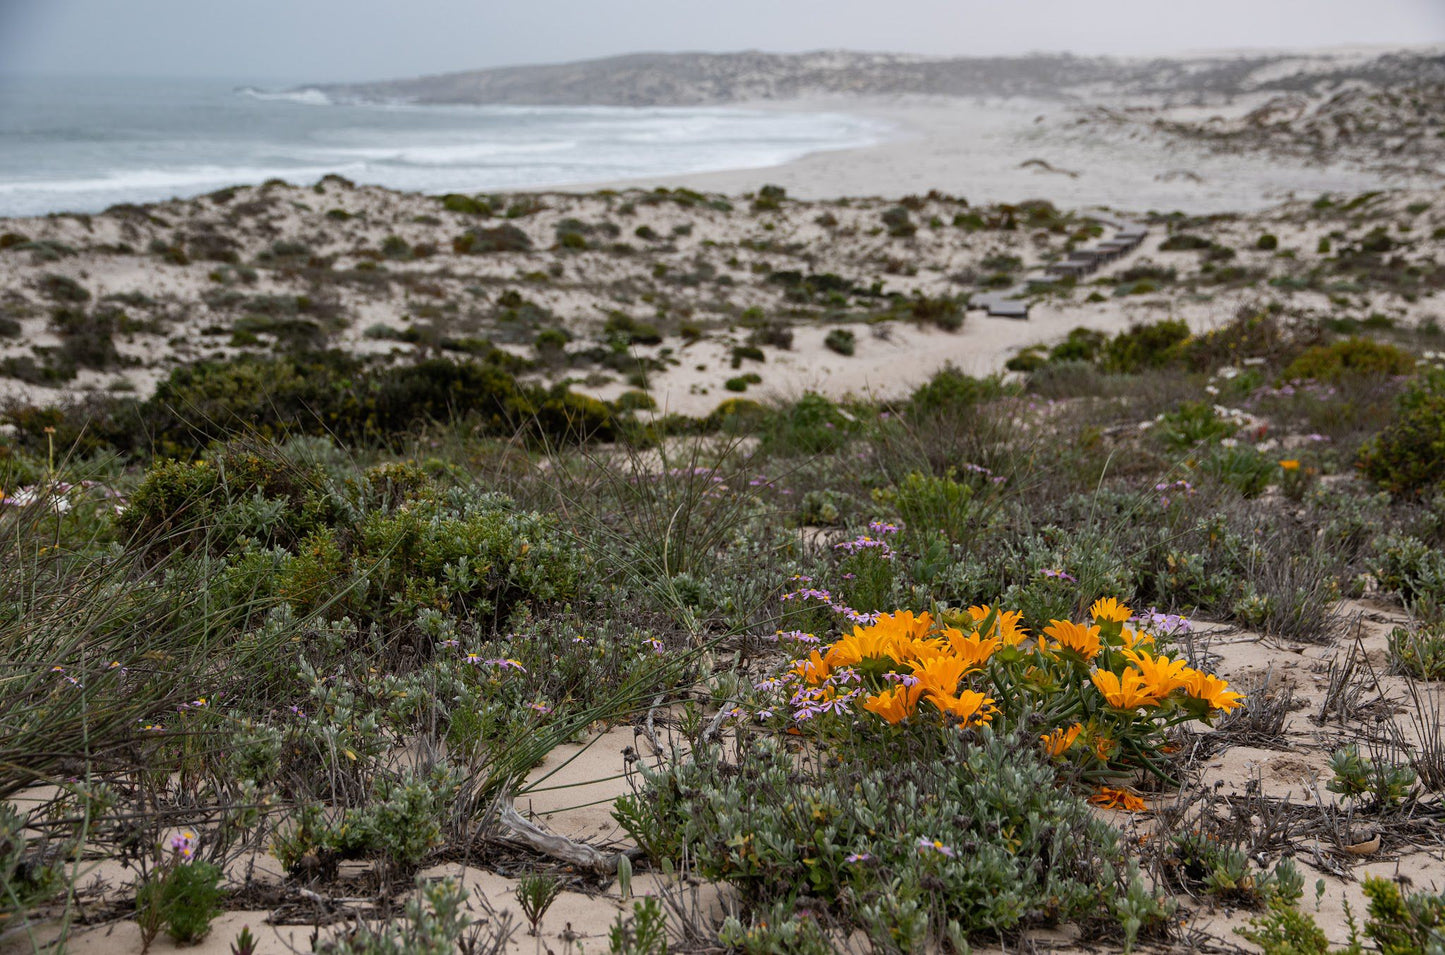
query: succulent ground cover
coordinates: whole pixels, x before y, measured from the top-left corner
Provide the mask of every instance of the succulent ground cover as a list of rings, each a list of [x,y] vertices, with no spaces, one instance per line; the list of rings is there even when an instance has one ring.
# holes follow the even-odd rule
[[[178,368],[156,399],[10,408],[0,463],[0,945],[217,943],[339,951],[964,951],[975,948],[1410,952],[1441,946],[1445,565],[1445,422],[1439,332],[1428,324],[1323,317],[1284,293],[1245,304],[1206,333],[1165,319],[1030,349],[1009,376],[975,377],[951,368],[885,401],[809,393],[768,403],[736,398],[697,418],[586,398],[476,355],[369,366],[307,350]],[[1409,293],[1428,300],[1435,274],[1418,260],[1376,261],[1363,223],[1358,258],[1298,276],[1312,283],[1416,270]]]

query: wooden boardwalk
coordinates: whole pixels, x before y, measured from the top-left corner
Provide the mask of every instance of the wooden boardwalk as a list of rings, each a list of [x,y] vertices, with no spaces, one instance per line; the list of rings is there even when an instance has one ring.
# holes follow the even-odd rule
[[[1098,219],[1115,232],[1111,237],[1072,251],[1066,259],[1030,271],[1021,282],[1004,289],[971,296],[968,308],[984,310],[989,316],[1026,320],[1029,314],[1029,295],[1037,290],[1038,286],[1069,278],[1081,279],[1097,271],[1101,266],[1114,261],[1136,250],[1149,235],[1149,229],[1142,224]]]

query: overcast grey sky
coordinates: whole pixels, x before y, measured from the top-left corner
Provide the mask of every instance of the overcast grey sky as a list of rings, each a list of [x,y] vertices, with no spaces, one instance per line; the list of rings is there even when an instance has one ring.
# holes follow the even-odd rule
[[[326,80],[371,79],[532,62],[561,61],[645,50],[797,50],[841,48],[947,54],[1004,54],[1034,51],[1134,54],[1210,49],[1445,43],[1445,0],[416,0],[0,0],[0,73],[92,73]]]

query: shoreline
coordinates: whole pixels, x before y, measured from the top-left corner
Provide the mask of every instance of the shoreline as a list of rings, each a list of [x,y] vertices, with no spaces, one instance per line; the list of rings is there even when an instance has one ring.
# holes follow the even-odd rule
[[[1420,184],[1345,165],[1321,166],[1270,156],[1231,156],[1134,130],[1103,136],[1074,104],[1025,99],[991,100],[915,96],[894,98],[836,98],[740,104],[752,108],[801,113],[844,112],[892,125],[894,135],[869,146],[820,150],[778,165],[634,179],[592,181],[553,187],[559,191],[582,193],[604,188],[677,187],[734,195],[752,192],[766,184],[781,186],[798,199],[820,200],[923,194],[933,190],[981,203],[1017,203],[1040,198],[1071,208],[1105,208],[1136,214],[1178,211],[1198,215],[1257,212],[1287,201],[1332,192],[1350,193],[1416,187]],[[1246,99],[1229,107],[1211,107],[1202,112],[1235,118],[1256,101]]]
[[[1129,101],[1082,103],[1059,100],[902,95],[894,97],[830,96],[809,99],[745,101],[706,109],[816,117],[838,116],[867,123],[870,142],[817,148],[782,162],[724,165],[712,169],[630,177],[551,181],[484,188],[427,186],[416,188],[371,181],[338,162],[332,173],[356,178],[357,183],[430,196],[450,192],[510,194],[537,192],[585,193],[605,189],[679,187],[734,196],[752,193],[765,184],[782,186],[791,197],[812,200],[902,196],[936,191],[981,203],[1015,203],[1042,198],[1070,208],[1108,208],[1134,214],[1179,211],[1191,214],[1254,213],[1288,200],[1322,194],[1419,187],[1421,179],[1376,172],[1344,164],[1324,165],[1269,154],[1228,155],[1159,132],[1133,116],[1134,125],[1110,129],[1109,120],[1126,115],[1167,116],[1206,126],[1213,115],[1235,121],[1260,99],[1244,97],[1229,105],[1166,110]],[[167,198],[124,197],[110,205],[148,204],[197,198],[217,189],[256,186],[262,182],[231,182],[215,187],[197,184]],[[67,206],[23,215],[95,215],[104,209],[86,211]],[[308,186],[319,165],[289,179],[283,169],[277,178],[297,186]],[[479,134],[470,145],[485,145],[488,137]]]

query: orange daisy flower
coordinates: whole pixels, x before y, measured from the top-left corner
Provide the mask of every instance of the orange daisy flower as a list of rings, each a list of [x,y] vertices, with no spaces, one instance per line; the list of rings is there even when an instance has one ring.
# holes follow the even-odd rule
[[[1091,680],[1103,695],[1110,706],[1122,710],[1133,710],[1143,706],[1155,706],[1160,702],[1140,673],[1132,667],[1127,667],[1120,676],[1109,671],[1099,670],[1091,674]]]
[[[1055,643],[1052,649],[1065,649],[1074,651],[1086,660],[1090,660],[1098,654],[1101,647],[1099,626],[1084,627],[1069,621],[1051,620],[1049,626],[1043,629],[1044,635],[1054,638]]]
[[[891,724],[896,724],[916,713],[917,701],[925,689],[920,683],[912,686],[896,685],[866,699],[863,704],[863,708],[878,715]]]
[[[1190,670],[1183,685],[1189,697],[1206,701],[1212,709],[1227,711],[1241,707],[1243,698],[1241,694],[1228,690],[1228,683],[1218,677],[1195,670]]]
[[[1135,794],[1121,788],[1103,786],[1093,795],[1089,797],[1089,802],[1107,809],[1131,812],[1139,812],[1146,811],[1148,807],[1144,800]]]
[[[1097,599],[1090,608],[1090,613],[1095,622],[1104,621],[1121,624],[1127,621],[1133,614],[1131,609],[1113,597]]]
[[[1075,723],[1066,729],[1056,729],[1040,736],[1045,751],[1052,757],[1057,757],[1062,755],[1070,749],[1078,738],[1083,728],[1081,724]]]
[[[960,719],[965,726],[977,725],[989,722],[995,713],[994,700],[981,693],[965,689],[959,692],[957,696],[944,697],[936,693],[930,693],[928,699],[941,710]]]
[[[1185,685],[1186,679],[1185,674],[1190,671],[1185,660],[1174,661],[1162,656],[1152,656],[1145,650],[1125,649],[1121,654],[1131,661],[1138,669],[1153,695],[1162,700],[1176,689]]]

